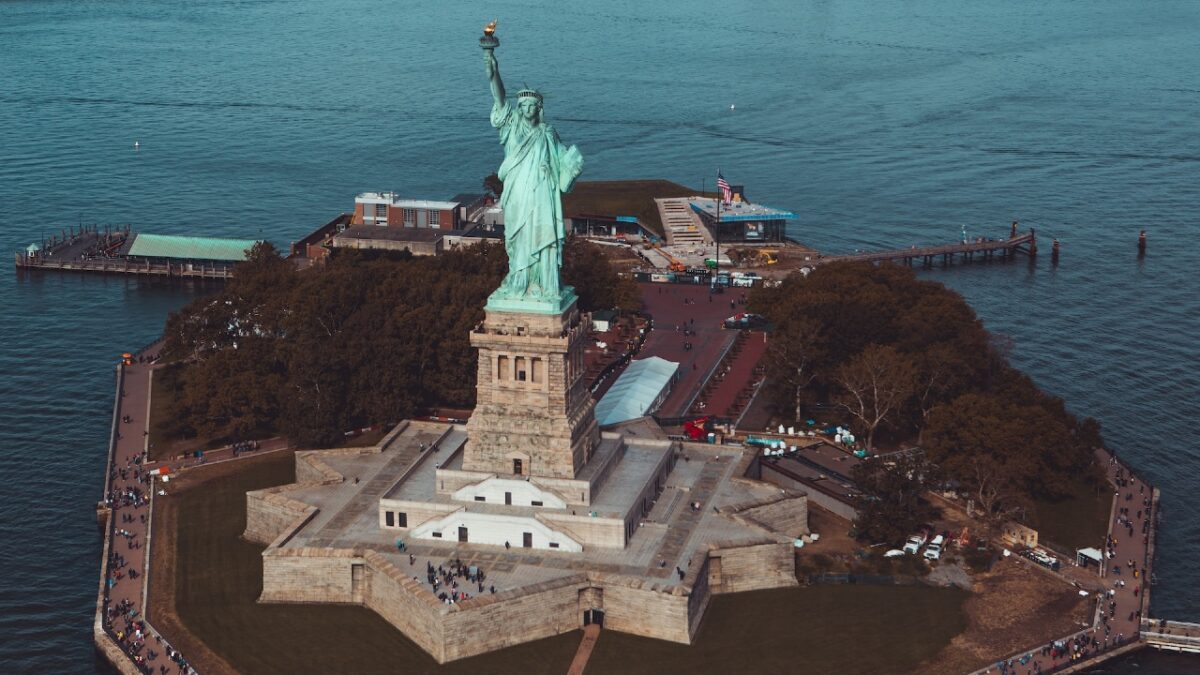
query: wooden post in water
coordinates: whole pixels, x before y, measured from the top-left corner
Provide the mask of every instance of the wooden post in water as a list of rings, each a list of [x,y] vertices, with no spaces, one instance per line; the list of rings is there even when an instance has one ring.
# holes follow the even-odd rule
[[[1057,264],[1059,260],[1060,250],[1060,242],[1055,238],[1052,243],[1051,260],[1052,264]]]
[[[1146,251],[1147,241],[1147,234],[1145,229],[1141,229],[1138,240],[1138,251],[1139,255],[1144,255]]]

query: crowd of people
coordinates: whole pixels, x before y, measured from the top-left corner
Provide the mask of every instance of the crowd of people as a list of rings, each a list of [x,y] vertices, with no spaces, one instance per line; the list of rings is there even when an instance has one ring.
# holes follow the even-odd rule
[[[426,580],[434,594],[445,604],[453,604],[469,598],[471,594],[465,589],[475,585],[478,594],[484,594],[486,574],[481,567],[463,565],[462,560],[457,558],[435,567],[431,562],[426,562]],[[409,558],[410,566],[415,565],[416,557],[410,554]],[[493,595],[496,591],[495,586],[491,585],[487,588]]]

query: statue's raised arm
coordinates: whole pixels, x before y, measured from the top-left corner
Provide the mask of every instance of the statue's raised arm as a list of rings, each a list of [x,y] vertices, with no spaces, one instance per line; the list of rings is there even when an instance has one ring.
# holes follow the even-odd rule
[[[485,66],[489,81],[492,94],[496,105],[503,106],[506,100],[506,92],[499,71],[498,63],[492,50],[485,50]]]

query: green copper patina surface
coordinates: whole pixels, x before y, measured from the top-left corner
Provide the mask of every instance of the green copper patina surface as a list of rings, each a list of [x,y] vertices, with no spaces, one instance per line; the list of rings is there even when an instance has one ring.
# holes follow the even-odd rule
[[[577,147],[564,145],[553,128],[543,120],[542,94],[529,88],[517,91],[515,108],[507,96],[494,52],[499,43],[490,33],[479,42],[484,51],[486,68],[494,101],[491,113],[491,123],[497,130],[506,155],[497,173],[504,186],[500,200],[505,222],[505,245],[509,260],[509,270],[500,287],[490,296],[486,308],[490,311],[561,313],[575,300],[574,289],[561,284],[560,273],[565,232],[560,194],[570,191],[583,166],[583,159]]]

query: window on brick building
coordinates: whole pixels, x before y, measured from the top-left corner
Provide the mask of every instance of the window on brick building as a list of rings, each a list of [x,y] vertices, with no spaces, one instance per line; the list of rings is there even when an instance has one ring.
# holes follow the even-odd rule
[[[414,209],[405,208],[403,211],[403,222],[406,227],[413,227],[416,223],[416,210]]]
[[[374,215],[376,219],[381,219],[386,221],[387,217],[387,212],[388,206],[384,203],[379,203],[374,205]]]
[[[527,359],[519,356],[514,359],[516,378],[517,381],[521,381],[523,382],[527,380]]]
[[[436,210],[428,210],[428,223],[430,227],[438,227],[440,224],[440,211]]]

